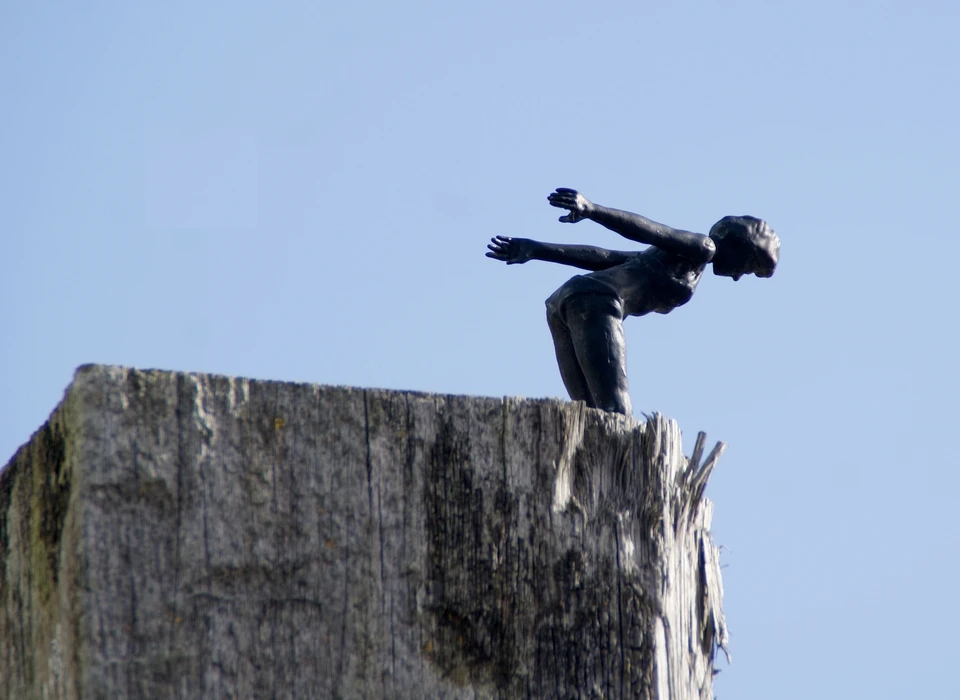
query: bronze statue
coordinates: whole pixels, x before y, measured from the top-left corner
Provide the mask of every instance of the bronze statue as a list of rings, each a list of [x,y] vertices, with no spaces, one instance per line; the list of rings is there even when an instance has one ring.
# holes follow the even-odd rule
[[[745,274],[771,277],[779,259],[780,239],[765,221],[749,216],[727,216],[714,224],[708,235],[679,230],[652,221],[640,215],[594,204],[574,189],[559,188],[547,197],[550,205],[570,211],[558,220],[572,224],[588,218],[631,240],[651,246],[641,251],[614,251],[588,246],[543,243],[528,239],[497,236],[491,239],[486,256],[514,265],[537,259],[573,266],[593,272],[573,277],[546,300],[548,323],[551,331],[562,380],[571,398],[608,411],[631,415],[631,405],[626,374],[626,354],[622,320],[626,316],[640,316],[653,312],[664,314],[690,301],[707,263],[712,263],[714,274],[738,279]]]

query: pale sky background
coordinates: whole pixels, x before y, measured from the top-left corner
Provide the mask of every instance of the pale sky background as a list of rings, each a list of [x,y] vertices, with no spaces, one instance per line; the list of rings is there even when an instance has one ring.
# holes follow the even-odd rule
[[[730,444],[709,486],[723,563],[733,662],[716,680],[719,699],[957,698],[956,595],[960,552],[956,277],[959,139],[960,3],[923,1],[526,2],[40,2],[5,2],[0,10],[0,465],[45,421],[80,363],[96,362],[298,381],[485,395],[563,396],[542,301],[576,270],[542,263],[508,267],[483,257],[489,236],[501,234],[626,249],[638,247],[592,223],[560,224],[545,197],[556,186],[576,187],[598,203],[636,211],[674,226],[705,232],[722,215],[748,213],[766,218],[782,237],[781,266],[770,280],[705,277],[693,301],[669,315],[626,321],[632,398],[636,409],[678,419],[689,446],[699,429]]]

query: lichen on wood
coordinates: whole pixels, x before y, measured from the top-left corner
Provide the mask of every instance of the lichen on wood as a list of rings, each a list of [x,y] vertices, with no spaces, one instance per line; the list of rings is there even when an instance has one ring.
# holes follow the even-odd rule
[[[676,423],[655,415],[642,422],[555,400],[490,399],[259,381],[204,375],[83,366],[52,417],[0,474],[0,697],[540,698],[711,698],[715,649],[726,646],[717,549],[709,538],[711,507],[702,492],[722,447],[703,459],[703,437],[687,460]]]

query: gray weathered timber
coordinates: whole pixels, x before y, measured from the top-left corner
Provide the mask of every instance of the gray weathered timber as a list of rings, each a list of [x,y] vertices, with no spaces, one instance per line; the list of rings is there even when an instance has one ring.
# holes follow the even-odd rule
[[[719,449],[702,461],[702,439],[690,460],[683,457],[677,424],[655,415],[645,423],[560,401],[480,398],[345,388],[97,366],[80,367],[60,406],[0,474],[0,698],[711,698],[713,653],[726,642],[717,551],[709,536],[711,508],[702,491]]]

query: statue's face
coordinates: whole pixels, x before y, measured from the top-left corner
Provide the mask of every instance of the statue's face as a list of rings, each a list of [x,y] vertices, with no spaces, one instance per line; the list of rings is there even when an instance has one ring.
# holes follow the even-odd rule
[[[773,275],[779,256],[779,241],[766,237],[759,240],[747,241],[738,237],[728,237],[717,244],[717,251],[713,260],[713,270],[715,275],[730,277],[735,281],[740,279],[744,274],[754,274],[760,277],[768,278]]]

